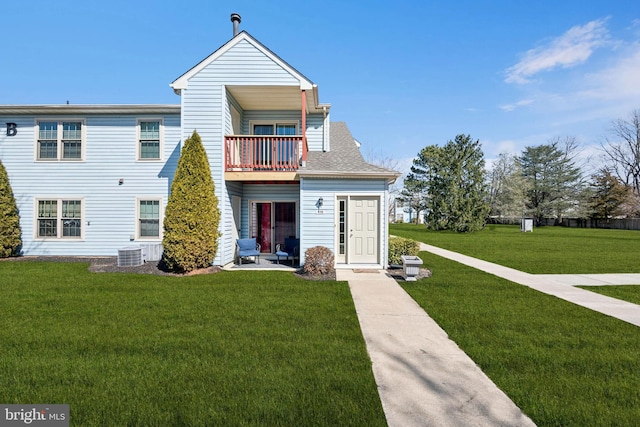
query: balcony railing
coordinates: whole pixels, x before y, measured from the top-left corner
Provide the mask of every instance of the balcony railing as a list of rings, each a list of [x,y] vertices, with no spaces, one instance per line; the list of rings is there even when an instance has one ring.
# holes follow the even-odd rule
[[[244,135],[225,136],[225,171],[295,171],[299,169],[303,151],[307,147],[303,147],[303,136],[266,136]]]

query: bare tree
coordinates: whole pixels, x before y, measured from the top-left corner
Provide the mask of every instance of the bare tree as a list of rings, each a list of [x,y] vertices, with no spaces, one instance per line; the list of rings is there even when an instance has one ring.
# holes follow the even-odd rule
[[[629,120],[619,119],[613,122],[610,130],[611,136],[606,138],[606,144],[601,144],[604,151],[604,156],[607,167],[621,182],[632,187],[635,195],[640,196],[640,110],[634,110],[630,115]]]
[[[402,204],[404,212],[408,213],[410,222],[420,223],[420,218],[427,206],[426,201],[428,196],[426,187],[423,181],[417,179],[413,173],[409,173],[404,180],[403,186],[396,199]],[[415,218],[413,217],[413,213],[415,213]]]
[[[401,169],[399,161],[385,155],[380,151],[375,151],[368,149],[363,156],[368,163],[388,169],[404,173]],[[389,186],[388,215],[389,219],[395,222],[396,216],[396,200],[400,198],[400,194],[402,190],[400,182],[400,177],[394,183]]]
[[[488,174],[489,182],[489,201],[491,208],[490,214],[494,217],[501,219],[508,218],[518,218],[523,215],[526,208],[526,195],[530,187],[529,181],[525,179],[522,172],[522,168],[516,156],[508,153],[501,153]]]

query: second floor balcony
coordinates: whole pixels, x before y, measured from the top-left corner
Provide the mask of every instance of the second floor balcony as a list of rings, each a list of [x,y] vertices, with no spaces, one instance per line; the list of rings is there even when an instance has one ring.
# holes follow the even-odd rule
[[[227,135],[225,139],[225,171],[230,172],[294,172],[299,169],[306,150],[304,137],[300,135],[277,135],[273,136],[251,135]]]

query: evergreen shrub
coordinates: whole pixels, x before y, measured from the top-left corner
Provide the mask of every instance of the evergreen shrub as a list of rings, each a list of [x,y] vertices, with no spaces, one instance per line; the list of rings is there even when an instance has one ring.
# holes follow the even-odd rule
[[[0,258],[3,258],[20,255],[22,245],[19,213],[14,195],[11,188],[7,171],[0,160]]]
[[[389,265],[402,265],[401,255],[417,256],[420,249],[419,242],[405,238],[399,237],[389,237],[389,242],[388,261]]]
[[[172,185],[164,219],[163,256],[163,263],[168,270],[180,273],[188,272],[200,268],[204,268],[211,265],[216,254],[218,247],[220,213],[209,163],[206,153],[199,135],[194,131],[191,137],[185,140]]]

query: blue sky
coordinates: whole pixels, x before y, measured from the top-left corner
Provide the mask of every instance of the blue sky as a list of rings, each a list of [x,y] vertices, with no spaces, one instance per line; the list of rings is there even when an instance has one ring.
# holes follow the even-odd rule
[[[0,31],[0,104],[64,104],[159,103],[180,103],[168,84],[232,37],[231,12],[242,15],[241,27],[318,85],[321,103],[332,103],[331,120],[346,122],[367,155],[395,160],[405,169],[423,146],[445,143],[462,132],[480,140],[488,162],[502,152],[520,153],[524,147],[545,144],[553,138],[571,136],[578,140],[584,157],[596,165],[599,145],[604,140],[612,120],[626,117],[635,109],[640,109],[640,4],[637,0],[593,1],[407,1],[232,1],[190,0],[155,2],[144,0],[113,0],[108,2],[23,0],[3,4]]]

